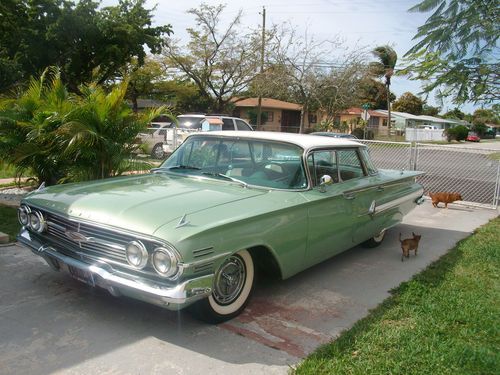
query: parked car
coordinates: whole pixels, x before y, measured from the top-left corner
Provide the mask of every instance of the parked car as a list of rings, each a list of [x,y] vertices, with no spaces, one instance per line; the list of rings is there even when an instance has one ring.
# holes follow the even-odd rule
[[[313,132],[312,135],[326,136],[335,138],[339,138],[352,139],[356,140],[359,139],[355,136],[351,134],[342,133],[326,132]]]
[[[381,244],[388,229],[400,223],[404,215],[422,202],[423,187],[414,181],[421,172],[398,170],[377,170],[370,159],[366,146],[349,140],[307,135],[264,132],[229,132],[199,132],[191,134],[162,165],[150,174],[113,178],[90,182],[46,187],[31,193],[23,199],[17,215],[22,226],[18,240],[44,259],[53,269],[66,272],[87,284],[104,288],[116,296],[124,295],[174,310],[188,307],[203,320],[216,323],[231,319],[243,311],[251,295],[257,270],[285,279],[360,243],[373,247]]]
[[[152,122],[150,127],[147,132],[138,134],[146,153],[151,154],[152,158],[162,159],[183,142],[185,138],[193,132],[225,130],[252,131],[252,127],[244,120],[239,118],[223,115],[186,114],[177,116],[177,124],[175,128],[173,122]]]
[[[158,159],[163,159],[165,156],[165,152],[163,148],[164,143],[167,141],[167,135],[168,131],[171,127],[171,122],[163,123],[152,122],[148,128],[146,132],[142,132],[138,134],[139,141],[142,146],[142,151],[148,154],[153,158]]]
[[[476,135],[478,134],[473,133],[469,133],[466,139],[466,141],[475,142],[480,142],[480,137]]]

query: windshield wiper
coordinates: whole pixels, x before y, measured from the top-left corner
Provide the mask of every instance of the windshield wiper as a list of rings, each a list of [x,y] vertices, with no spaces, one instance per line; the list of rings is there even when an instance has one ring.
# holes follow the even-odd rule
[[[194,170],[200,170],[201,168],[193,166],[183,165],[175,165],[177,166],[167,167],[165,168],[171,170],[175,169],[179,169]]]
[[[243,181],[227,175],[221,173],[209,172],[202,172],[203,175],[207,175],[212,176],[224,178],[233,182],[236,182],[240,184],[245,187],[249,187],[247,183]]]
[[[183,170],[200,170],[201,168],[193,166],[183,165],[175,165],[177,166],[165,167],[159,167],[151,169],[151,172],[155,173],[156,172],[168,170],[182,169]]]

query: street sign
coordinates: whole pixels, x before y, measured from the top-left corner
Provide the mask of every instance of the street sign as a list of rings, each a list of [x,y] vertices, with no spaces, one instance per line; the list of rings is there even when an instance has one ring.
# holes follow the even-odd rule
[[[367,121],[370,117],[370,113],[369,115],[368,110],[363,110],[361,116],[361,118],[365,121]]]

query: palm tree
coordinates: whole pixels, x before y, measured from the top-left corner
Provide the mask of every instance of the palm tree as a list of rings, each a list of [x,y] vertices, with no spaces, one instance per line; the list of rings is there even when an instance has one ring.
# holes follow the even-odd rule
[[[134,151],[139,147],[135,141],[139,132],[144,130],[153,118],[166,111],[165,107],[135,115],[124,99],[127,89],[127,82],[118,85],[108,93],[101,87],[95,84],[81,87],[79,95],[70,95],[62,83],[58,68],[48,68],[39,79],[32,79],[28,89],[17,98],[0,100],[0,158],[15,167],[18,174],[27,173],[36,178],[39,183],[45,181],[47,185],[69,181],[79,181],[104,178],[121,174],[126,171],[150,169],[151,164],[137,161],[134,157]]]
[[[127,80],[114,87],[109,93],[96,83],[81,87],[81,94],[75,102],[75,108],[69,115],[66,122],[57,130],[57,137],[66,157],[75,161],[75,167],[68,170],[67,180],[73,181],[99,179],[122,174],[124,171],[151,169],[151,164],[138,162],[134,157],[134,151],[139,147],[135,141],[138,133],[145,130],[154,117],[167,111],[164,107],[136,114],[125,102],[125,97],[127,90]]]
[[[62,83],[58,68],[47,68],[39,79],[32,78],[28,87],[20,96],[14,99],[1,99],[0,104],[0,157],[16,168],[16,176],[21,176],[27,174],[34,177],[39,184],[44,181],[48,184],[54,184],[65,174],[68,164],[61,154],[55,138],[55,130],[64,122],[64,118],[73,108],[71,96]]]
[[[393,48],[387,45],[381,46],[375,48],[372,52],[378,59],[379,61],[370,63],[370,68],[371,72],[376,76],[381,77],[385,77],[385,84],[387,92],[388,123],[388,129],[390,135],[391,125],[391,117],[390,94],[390,90],[391,78],[393,75],[397,60],[397,54]]]

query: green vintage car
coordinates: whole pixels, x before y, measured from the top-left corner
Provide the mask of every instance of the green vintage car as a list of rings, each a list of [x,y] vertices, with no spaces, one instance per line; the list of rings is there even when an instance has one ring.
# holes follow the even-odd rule
[[[285,279],[359,243],[377,247],[382,241],[387,229],[400,223],[404,215],[422,201],[423,188],[414,179],[421,172],[377,170],[371,161],[366,147],[354,141],[309,135],[241,131],[192,134],[160,167],[145,175],[121,177],[84,183],[61,185],[39,189],[24,199],[18,213],[23,228],[17,238],[56,270],[62,270],[85,283],[107,289],[114,296],[124,295],[175,310],[189,306],[202,320],[218,323],[234,317],[245,308],[254,287],[254,276],[259,269]]]

